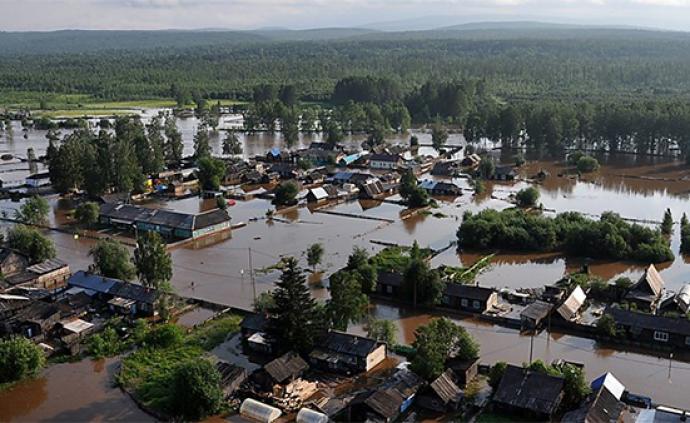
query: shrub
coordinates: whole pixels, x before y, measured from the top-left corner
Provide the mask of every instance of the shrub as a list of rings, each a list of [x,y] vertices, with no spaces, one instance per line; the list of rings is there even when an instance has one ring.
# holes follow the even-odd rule
[[[34,228],[22,225],[16,225],[8,231],[8,243],[10,247],[29,257],[30,263],[38,263],[55,257],[56,253],[53,241],[44,236],[40,231]]]
[[[605,314],[596,322],[597,331],[602,335],[610,337],[615,337],[617,334],[616,324],[614,319],[611,315]]]
[[[168,348],[172,346],[180,344],[182,342],[184,335],[182,330],[178,325],[167,323],[156,327],[150,331],[148,333],[144,339],[147,345],[160,348]]]
[[[181,363],[174,372],[172,380],[172,403],[175,414],[190,420],[200,420],[219,411],[223,398],[223,394],[220,384],[221,377],[215,366],[205,359],[199,358]]]
[[[594,158],[590,156],[583,156],[578,160],[576,165],[578,172],[582,173],[586,173],[593,172],[599,169],[600,166],[598,161]]]
[[[538,200],[540,195],[539,191],[533,187],[529,187],[519,191],[516,195],[517,205],[523,208],[532,207],[536,206]]]
[[[4,383],[15,382],[27,377],[36,376],[45,364],[45,357],[43,351],[36,345],[28,339],[21,337],[14,337],[0,341],[0,383]]]
[[[277,205],[291,205],[296,203],[296,197],[299,191],[298,187],[293,181],[288,181],[277,186],[274,192],[275,196],[274,203]]]
[[[88,227],[95,225],[98,221],[100,210],[98,204],[91,202],[86,202],[78,206],[75,211],[75,218],[79,223]]]
[[[507,367],[507,363],[503,362],[497,362],[491,369],[489,373],[488,382],[492,389],[496,390],[498,387]]]

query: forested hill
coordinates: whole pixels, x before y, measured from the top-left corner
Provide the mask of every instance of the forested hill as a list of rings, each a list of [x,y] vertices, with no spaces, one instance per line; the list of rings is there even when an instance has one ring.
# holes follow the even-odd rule
[[[213,31],[66,31],[51,33],[0,33],[0,93],[16,92],[89,94],[102,99],[131,99],[172,96],[171,86],[212,98],[250,98],[254,86],[261,84],[294,85],[303,100],[328,100],[337,81],[348,76],[369,75],[394,79],[408,92],[430,80],[480,79],[491,93],[504,100],[552,99],[557,100],[607,99],[642,100],[649,98],[690,98],[690,35],[685,33],[625,29],[515,25],[507,28],[473,26],[457,29],[392,33],[353,29],[328,29],[304,31],[266,30],[243,32]]]

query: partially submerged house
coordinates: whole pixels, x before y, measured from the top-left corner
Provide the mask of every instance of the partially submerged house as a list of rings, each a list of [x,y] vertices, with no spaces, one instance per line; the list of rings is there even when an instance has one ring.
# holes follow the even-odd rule
[[[161,209],[152,209],[133,205],[106,203],[101,206],[99,220],[101,224],[118,227],[129,230],[135,229],[141,231],[154,231],[169,239],[180,239],[197,238],[222,231],[230,228],[230,217],[225,210],[215,209],[197,214],[191,214]]]
[[[442,304],[446,307],[472,313],[483,313],[492,309],[498,302],[498,294],[494,289],[457,283],[447,283],[442,299]]]
[[[402,292],[403,280],[403,276],[401,273],[382,271],[384,270],[378,270],[377,274],[376,293],[379,295],[391,298],[396,298],[400,296]]]
[[[107,303],[112,311],[127,315],[136,316],[134,315],[153,316],[155,312],[155,304],[157,300],[158,292],[154,289],[112,278],[108,278],[83,271],[78,271],[68,279],[68,286],[83,289],[100,300]]]
[[[510,165],[505,165],[501,166],[496,166],[492,179],[503,181],[513,181],[517,177],[517,173],[515,170],[514,166]]]
[[[29,266],[19,272],[5,276],[5,282],[13,287],[31,287],[45,289],[53,291],[64,287],[71,274],[69,266],[64,262],[58,259],[49,259],[49,260]]]
[[[570,293],[570,294],[566,299],[556,310],[556,315],[567,322],[571,322],[576,321],[579,317],[579,311],[583,306],[587,298],[585,293],[579,285]]]
[[[524,368],[508,365],[493,397],[493,401],[496,406],[504,411],[517,413],[543,419],[550,419],[556,412],[563,398],[564,379]]]
[[[381,153],[375,153],[369,156],[369,166],[371,169],[375,169],[379,170],[384,169],[388,170],[397,168],[404,163],[403,157],[398,154],[391,154],[385,152]]]
[[[330,331],[318,344],[309,357],[311,364],[324,370],[347,374],[355,374],[369,371],[386,359],[387,355],[386,345],[373,339],[335,331]]]
[[[259,313],[248,313],[243,319],[240,324],[242,339],[251,350],[262,353],[271,353],[273,350],[273,343],[266,333],[266,328],[268,324],[268,319],[266,315]]]
[[[549,316],[553,308],[553,305],[542,301],[536,301],[525,308],[520,314],[521,324],[521,328],[525,330],[536,330],[540,328]]]
[[[669,297],[662,301],[657,312],[658,314],[671,313],[686,314],[690,313],[690,284],[686,284],[674,295]]]
[[[417,393],[425,384],[424,380],[406,368],[399,366],[395,374],[378,387],[372,391],[365,392],[360,395],[358,400],[354,400],[349,420],[352,421],[373,421],[389,423],[395,420],[407,411],[413,403]]]
[[[638,308],[654,311],[663,293],[665,283],[653,264],[650,264],[637,283],[632,286],[624,298],[627,302],[636,304]]]
[[[454,411],[458,409],[464,395],[463,390],[455,383],[455,375],[452,369],[447,369],[438,378],[431,382],[417,398],[417,404],[424,408],[439,412],[445,412]]]
[[[453,196],[457,197],[462,195],[462,188],[453,183],[449,182],[437,181],[427,179],[420,182],[419,186],[426,191],[431,195],[438,196]]]
[[[684,317],[680,318],[676,318],[657,316],[645,313],[630,311],[614,307],[607,307],[605,314],[611,316],[615,322],[617,329],[625,334],[625,336],[638,342],[654,345],[667,346],[671,348],[686,349],[690,346],[690,320]]]

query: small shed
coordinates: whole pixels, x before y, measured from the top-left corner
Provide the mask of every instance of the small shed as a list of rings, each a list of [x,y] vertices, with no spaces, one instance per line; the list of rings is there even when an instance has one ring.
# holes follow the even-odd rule
[[[650,310],[654,310],[658,301],[661,298],[665,284],[661,276],[653,264],[650,265],[636,284],[631,287],[630,291],[626,294],[625,299],[629,302],[634,302],[638,307]]]
[[[230,397],[240,386],[247,378],[248,374],[245,368],[223,361],[216,362],[216,368],[221,376],[221,386],[226,398]]]
[[[452,369],[448,369],[431,383],[426,391],[419,398],[417,402],[421,406],[435,411],[442,412],[451,411],[457,409],[463,397],[463,391],[455,382],[455,376]]]
[[[545,320],[551,312],[553,305],[542,301],[536,301],[528,306],[520,313],[521,323],[521,329],[535,330],[540,328]]]
[[[264,367],[264,369],[275,383],[282,383],[289,382],[300,376],[309,366],[296,352],[288,352],[282,356],[268,363]]]
[[[497,406],[512,412],[519,412],[543,418],[550,418],[557,410],[563,397],[564,378],[553,376],[543,373],[519,367],[508,365],[492,399]]]
[[[578,319],[579,311],[584,304],[587,298],[585,293],[580,286],[577,286],[570,294],[566,300],[557,308],[557,312],[560,317],[566,321],[573,321]]]
[[[240,407],[240,415],[262,423],[271,423],[280,417],[282,413],[279,409],[247,397],[242,403]]]

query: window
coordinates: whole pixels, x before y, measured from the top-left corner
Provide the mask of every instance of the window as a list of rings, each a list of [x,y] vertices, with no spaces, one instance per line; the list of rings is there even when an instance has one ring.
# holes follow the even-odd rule
[[[474,300],[473,303],[473,308],[477,310],[479,310],[481,306],[480,302],[478,300]]]
[[[687,338],[686,336],[685,343],[688,346],[690,346],[690,336],[688,336]]]
[[[466,299],[461,299],[461,306],[464,307],[468,307],[468,300]]]
[[[386,288],[386,290],[388,294],[392,294],[393,292],[393,286],[389,285],[387,285]]]
[[[669,338],[669,334],[665,332],[657,331],[655,331],[653,336],[654,340],[662,342],[668,342]]]

